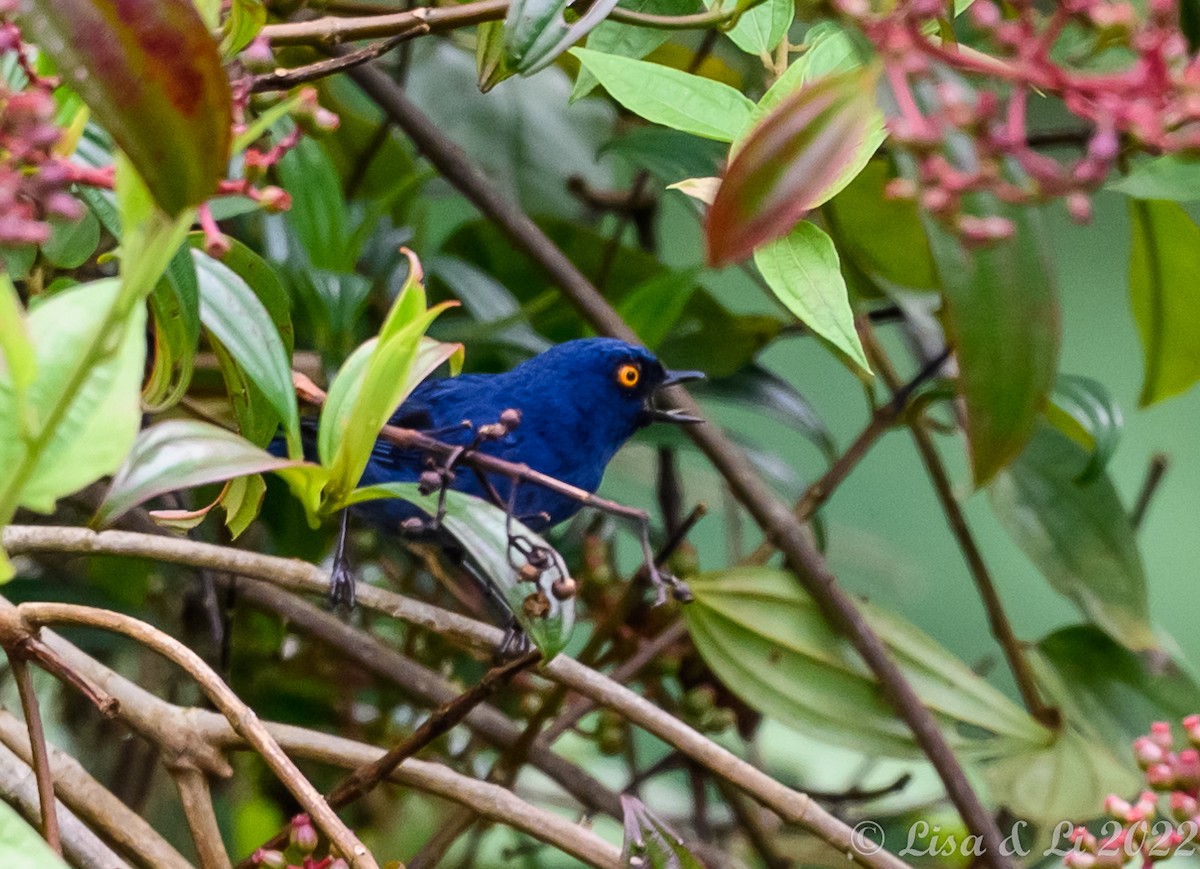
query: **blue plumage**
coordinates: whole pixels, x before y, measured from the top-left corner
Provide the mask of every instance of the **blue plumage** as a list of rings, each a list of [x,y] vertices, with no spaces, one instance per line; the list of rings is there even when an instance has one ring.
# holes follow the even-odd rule
[[[662,386],[702,376],[695,372],[668,372],[648,350],[614,339],[596,338],[570,341],[551,348],[503,374],[476,374],[426,381],[417,388],[392,417],[393,425],[425,431],[448,443],[468,445],[475,439],[474,427],[497,422],[506,408],[521,411],[521,424],[501,439],[480,444],[479,451],[528,466],[593,493],[599,487],[607,464],[635,431],[655,420],[687,422],[693,419],[654,406],[654,395]],[[530,483],[518,488],[514,513],[536,531],[550,527],[575,515],[579,502]],[[359,485],[417,480],[425,466],[425,456],[379,440]],[[392,528],[418,512],[411,504],[393,499],[364,503],[356,511],[371,520]],[[488,494],[477,473],[460,466],[451,487],[483,498]],[[504,499],[510,495],[506,479],[488,480]]]

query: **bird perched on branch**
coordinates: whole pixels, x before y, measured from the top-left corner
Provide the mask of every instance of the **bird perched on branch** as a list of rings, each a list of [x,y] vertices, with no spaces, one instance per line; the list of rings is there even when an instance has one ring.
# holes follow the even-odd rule
[[[423,431],[441,441],[520,464],[593,494],[598,489],[608,463],[635,432],[655,421],[693,424],[701,419],[658,406],[657,396],[664,387],[704,377],[700,372],[667,370],[649,350],[615,339],[597,338],[568,341],[549,349],[505,373],[468,375],[424,381],[400,406],[390,420],[393,426]],[[359,485],[419,481],[432,491],[442,485],[497,502],[532,530],[541,531],[571,518],[583,504],[577,499],[526,481],[513,494],[510,479],[458,465],[448,473],[427,455],[379,439]],[[353,508],[356,513],[388,528],[419,527],[424,513],[406,501],[391,499],[368,502]],[[336,556],[331,597],[335,602],[353,603],[353,582],[342,558]]]

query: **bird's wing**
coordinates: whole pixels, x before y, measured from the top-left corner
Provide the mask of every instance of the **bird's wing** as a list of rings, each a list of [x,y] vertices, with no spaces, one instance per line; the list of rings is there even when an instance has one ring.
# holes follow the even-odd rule
[[[470,438],[470,432],[464,427],[461,434],[452,429],[462,419],[455,415],[455,394],[463,378],[445,378],[425,381],[417,387],[389,419],[389,425],[437,434],[438,438],[450,443],[456,443]],[[374,445],[371,461],[385,468],[397,470],[419,467],[421,456],[413,451],[404,450],[389,442],[378,439]]]

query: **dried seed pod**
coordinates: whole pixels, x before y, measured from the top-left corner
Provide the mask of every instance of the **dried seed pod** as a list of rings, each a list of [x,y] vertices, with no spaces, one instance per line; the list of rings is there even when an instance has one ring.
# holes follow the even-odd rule
[[[404,520],[401,524],[402,531],[409,533],[418,533],[424,531],[426,527],[425,521],[419,517],[411,517]]]
[[[520,410],[513,408],[508,408],[501,412],[499,419],[500,424],[510,431],[518,427],[522,420],[522,415]]]
[[[508,432],[508,428],[499,423],[492,423],[480,426],[478,430],[478,436],[481,441],[497,440],[504,437]]]
[[[555,598],[561,601],[574,597],[578,589],[578,584],[576,580],[570,576],[562,576],[552,582],[551,591]]]
[[[526,616],[531,619],[540,619],[545,617],[548,613],[550,609],[550,605],[549,600],[543,591],[539,590],[532,593],[525,598],[523,602],[523,610]]]
[[[536,583],[540,578],[543,571],[531,564],[527,563],[520,567],[518,571],[519,577],[519,581],[525,582]]]
[[[443,480],[442,475],[436,470],[426,470],[420,475],[418,483],[418,491],[424,495],[428,495],[441,488]]]

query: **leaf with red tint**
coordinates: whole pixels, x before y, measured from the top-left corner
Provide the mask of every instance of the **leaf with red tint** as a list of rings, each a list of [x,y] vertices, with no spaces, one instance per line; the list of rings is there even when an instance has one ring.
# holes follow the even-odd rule
[[[226,170],[230,146],[231,101],[229,84],[215,43],[190,0],[23,0],[19,9],[24,30],[56,64],[66,84],[80,94],[98,120],[130,159],[161,208],[173,217],[211,196]]]
[[[736,152],[709,211],[706,228],[708,259],[712,265],[723,265],[743,259],[757,247],[788,232],[806,212],[820,204],[849,179],[846,172],[878,146],[875,134],[879,117],[873,96],[877,70],[867,68],[821,78],[790,96],[756,126]]]

